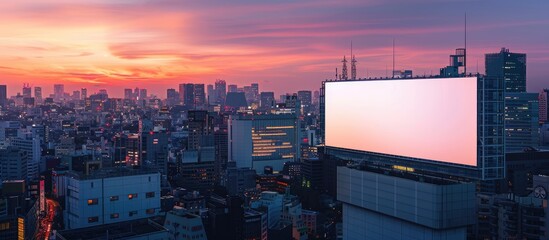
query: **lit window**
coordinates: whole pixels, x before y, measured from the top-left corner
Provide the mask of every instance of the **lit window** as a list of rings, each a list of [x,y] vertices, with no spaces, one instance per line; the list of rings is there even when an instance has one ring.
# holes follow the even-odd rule
[[[118,201],[119,199],[119,197],[117,196],[111,196],[110,199],[110,201]]]
[[[147,192],[146,194],[146,198],[153,198],[155,196],[155,192]]]
[[[94,199],[88,199],[87,201],[88,205],[97,205],[98,203],[98,199],[96,198]]]
[[[119,218],[119,214],[118,213],[114,213],[110,215],[110,218],[113,219]]]
[[[128,199],[138,198],[137,197],[137,193],[133,193],[135,194],[128,194]]]
[[[96,217],[89,217],[88,219],[88,223],[93,223],[98,222],[98,216],[94,216]]]

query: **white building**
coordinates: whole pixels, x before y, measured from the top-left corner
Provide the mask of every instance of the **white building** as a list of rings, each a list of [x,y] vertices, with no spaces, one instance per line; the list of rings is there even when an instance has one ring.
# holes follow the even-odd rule
[[[207,240],[207,236],[200,216],[189,213],[186,209],[178,206],[175,206],[173,210],[169,211],[166,215],[164,226],[169,232],[169,240]]]
[[[64,212],[65,226],[68,229],[82,228],[155,216],[160,210],[160,174],[156,172],[152,172],[145,170],[122,168],[108,168],[99,170],[89,175],[85,175],[72,172],[68,172],[65,176],[67,179],[66,208]]]

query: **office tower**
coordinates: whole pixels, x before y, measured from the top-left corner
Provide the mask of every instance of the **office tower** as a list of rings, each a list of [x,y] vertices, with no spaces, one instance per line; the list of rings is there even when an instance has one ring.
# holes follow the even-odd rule
[[[136,87],[133,91],[132,95],[132,99],[135,100],[137,100],[139,97],[140,89]]]
[[[141,89],[140,88],[139,93],[138,97],[140,101],[141,100],[147,99],[148,96],[147,89]]]
[[[212,135],[214,126],[213,121],[213,117],[208,114],[208,111],[202,110],[192,110],[188,112],[188,127],[189,131],[188,144],[187,149],[195,150],[200,148],[201,138],[206,135]]]
[[[34,87],[35,98],[36,102],[40,104],[40,102],[41,104],[43,100],[42,93],[42,88],[40,87]]]
[[[126,88],[128,89],[124,89],[124,99],[133,99],[133,90],[131,89]]]
[[[228,89],[227,87],[228,92],[238,92],[238,86],[233,84],[228,85]]]
[[[225,80],[216,80],[215,85],[215,90],[217,95],[216,99],[218,100],[220,104],[224,105],[225,103],[227,92],[227,86]]]
[[[245,108],[248,106],[245,98],[245,94],[242,92],[228,92],[227,95],[225,106],[225,110],[230,111],[237,110],[241,108]]]
[[[26,190],[33,188],[35,185],[23,180],[5,180],[0,183],[0,239],[35,239],[39,229],[40,213],[40,201],[33,197],[29,198],[29,194],[31,194],[31,190]]]
[[[128,166],[142,165],[141,147],[139,134],[128,134],[127,137],[125,146],[127,155],[125,161]]]
[[[243,89],[244,95],[245,93],[246,100],[249,106],[253,101],[253,96],[254,98],[251,86],[244,86]]]
[[[297,95],[298,99],[301,103],[301,114],[304,115],[311,112],[312,106],[312,92],[310,91],[298,91]]]
[[[160,174],[142,169],[116,168],[105,168],[95,171],[88,175],[71,171],[66,173],[65,177],[68,184],[66,197],[65,222],[65,229],[76,229],[151,217],[157,215],[160,209]]]
[[[203,108],[206,103],[205,87],[204,84],[194,84],[194,96],[195,98],[194,103],[196,108]]]
[[[344,239],[467,239],[467,229],[475,224],[476,183],[480,180],[498,180],[505,177],[503,79],[495,77],[468,77],[466,78],[396,79],[377,81],[325,81],[321,90],[321,123],[325,146],[318,150],[323,166],[323,182],[329,193],[336,194],[343,207],[343,218],[342,231]],[[413,91],[415,97],[409,97],[405,108],[398,107],[391,95],[407,94]],[[461,109],[443,117],[439,113],[448,109]],[[348,105],[361,111],[347,111]],[[398,124],[391,124],[392,119],[400,119]],[[425,135],[435,133],[447,132],[441,135]],[[335,179],[337,186],[331,186]],[[426,110],[420,113],[418,109]]]
[[[537,148],[539,141],[539,115],[538,94],[534,93],[514,92],[505,93],[505,151],[508,152],[522,151],[530,147]]]
[[[256,187],[256,171],[248,168],[244,168],[228,167],[226,171],[226,178],[224,183],[224,187],[228,190],[229,195],[234,196],[242,196],[248,191],[253,191]]]
[[[510,49],[502,48],[499,53],[491,53],[485,55],[485,62],[486,76],[491,77],[496,77],[503,78],[505,82],[505,93],[514,92],[526,92],[526,54],[518,53],[513,53],[508,50]]]
[[[263,172],[264,167],[269,166],[273,167],[277,171],[281,171],[285,162],[298,160],[299,144],[299,139],[298,120],[296,116],[288,114],[270,115],[254,115],[230,116],[228,124],[229,128],[228,135],[229,133],[229,161],[235,161],[238,168],[251,168],[258,172]]]
[[[31,136],[26,137],[22,138],[16,137],[18,138],[12,138],[11,141],[12,145],[16,147],[21,151],[26,152],[27,158],[27,177],[30,179],[37,179],[39,176],[39,166],[41,157],[40,138],[37,136]]]
[[[169,88],[171,89],[167,89],[167,100],[166,104],[171,107],[177,105],[179,101],[179,94],[175,89]]]
[[[251,89],[253,102],[258,102],[259,100],[259,84],[257,83],[252,83],[251,85]]]
[[[260,108],[263,110],[268,110],[274,107],[276,103],[274,97],[274,92],[261,92],[260,95]]]
[[[7,103],[7,85],[0,85],[0,106],[5,106]]]
[[[167,175],[168,149],[168,140],[169,136],[166,130],[157,127],[149,132],[142,132],[141,137],[141,150],[142,156],[141,158],[143,163],[142,165],[146,166],[159,172],[163,175]]]
[[[210,84],[208,84],[207,87],[207,102],[209,105],[213,105],[217,102],[217,95],[214,88],[214,85]]]
[[[54,99],[55,101],[59,101],[60,99],[64,98],[64,93],[65,93],[64,89],[64,85],[62,84],[55,84],[54,87]]]
[[[88,98],[87,89],[85,88],[81,88],[81,97],[84,101],[85,100]]]
[[[549,89],[543,89],[539,94],[538,100],[539,102],[539,119],[540,123],[548,123],[549,121]]]
[[[186,209],[176,205],[173,209],[166,213],[166,218],[164,223],[164,227],[169,230],[170,233],[173,233],[173,237],[170,236],[170,239],[184,239],[203,240],[207,240],[205,229],[203,225],[201,217],[197,215],[191,213]],[[179,237],[184,236],[186,237]]]
[[[80,91],[76,90],[77,91],[73,91],[72,98],[75,100],[79,100],[81,99],[81,95]]]
[[[180,84],[179,87],[179,92],[181,101],[183,105],[190,109],[194,109],[196,107],[195,102],[195,89],[194,84]]]
[[[178,174],[177,185],[187,189],[203,192],[212,192],[216,181],[215,168],[215,147],[213,143],[213,136],[202,136],[200,146],[198,149],[181,151],[180,160],[177,161]]]
[[[28,83],[26,83],[23,85],[22,94],[24,98],[31,98],[32,96],[32,89]]]
[[[243,239],[268,239],[267,214],[263,212],[250,209],[245,209],[244,213],[243,230]]]
[[[27,152],[22,150],[17,147],[10,146],[4,149],[0,149],[0,173],[2,180],[27,180],[27,165],[28,157]]]
[[[291,94],[287,94],[285,100],[284,99],[285,106],[286,108],[291,110],[293,112],[291,113],[298,114],[299,116],[301,109],[301,102],[298,98],[297,94],[293,93],[295,94],[289,95]]]

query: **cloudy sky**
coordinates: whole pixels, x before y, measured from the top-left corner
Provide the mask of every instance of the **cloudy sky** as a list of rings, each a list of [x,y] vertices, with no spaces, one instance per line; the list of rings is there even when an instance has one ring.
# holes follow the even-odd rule
[[[387,69],[391,69],[392,38],[396,43],[396,69],[413,69],[414,75],[437,74],[439,68],[448,65],[448,57],[457,47],[463,47],[464,15],[466,11],[468,24],[468,70],[472,72],[484,72],[484,53],[499,51],[502,46],[514,52],[528,53],[528,91],[537,91],[549,84],[549,0],[507,1],[396,0],[392,1],[372,0],[236,0],[202,1],[172,0],[20,0],[0,2],[0,84],[8,84],[9,95],[19,93],[24,82],[43,87],[46,94],[50,94],[54,83],[64,83],[68,92],[85,86],[93,92],[105,87],[112,96],[122,96],[124,87],[141,87],[164,98],[166,88],[176,88],[179,83],[212,83],[217,79],[224,79],[229,83],[248,85],[253,82],[260,83],[260,91],[274,91],[278,94],[305,89],[318,89],[322,80],[335,77],[335,67],[340,68],[343,55],[349,56],[351,41],[358,63],[358,77],[385,77]]]

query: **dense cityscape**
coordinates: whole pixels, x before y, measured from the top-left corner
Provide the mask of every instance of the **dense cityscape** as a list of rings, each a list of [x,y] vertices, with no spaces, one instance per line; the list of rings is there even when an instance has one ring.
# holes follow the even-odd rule
[[[530,77],[530,53],[538,65],[548,52],[530,52],[489,43],[490,49],[468,48],[466,15],[462,33],[464,42],[447,48],[446,54],[425,59],[414,59],[419,69],[398,63],[407,61],[394,37],[383,70],[365,70],[370,62],[383,62],[374,55],[360,55],[350,40],[350,50],[327,57],[329,63],[310,63],[332,71],[327,77],[305,82],[278,82],[244,79],[215,70],[216,77],[205,67],[180,80],[176,72],[191,66],[166,67],[163,49],[134,50],[109,48],[118,58],[133,61],[153,59],[138,70],[95,69],[102,74],[75,70],[62,64],[28,69],[35,57],[0,58],[0,220],[0,239],[79,240],[243,240],[486,239],[549,239],[549,82]],[[65,51],[91,44],[82,37],[81,45],[14,48],[16,52]],[[239,51],[221,54],[209,52],[207,57],[190,54],[193,61],[243,54]],[[280,69],[263,67],[249,71],[276,76]],[[146,38],[147,34],[128,31],[128,39]],[[30,61],[23,67],[7,64],[15,59]],[[68,71],[70,76],[54,80],[60,68]],[[104,54],[105,65],[122,65]],[[12,44],[18,41],[0,35],[0,43]],[[97,53],[82,52],[78,57],[89,57]],[[156,84],[153,80],[155,74],[165,77]],[[43,80],[26,81],[44,75]],[[431,62],[448,57],[449,61]],[[172,16],[169,21],[182,21]]]

